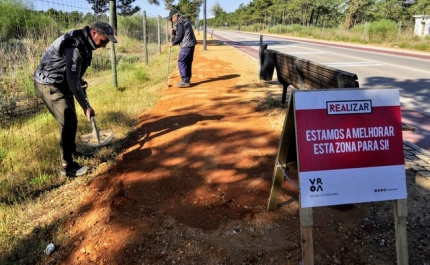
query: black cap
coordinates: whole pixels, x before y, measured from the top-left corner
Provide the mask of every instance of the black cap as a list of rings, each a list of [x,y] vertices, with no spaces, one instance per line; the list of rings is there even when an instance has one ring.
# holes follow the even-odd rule
[[[106,36],[111,42],[116,43],[117,43],[117,41],[114,36],[114,30],[107,22],[97,21],[96,22],[95,21],[91,27],[91,28],[95,29],[105,34]]]
[[[178,11],[174,10],[170,10],[169,14],[168,19],[169,20],[171,21],[173,16],[176,15],[180,15]]]

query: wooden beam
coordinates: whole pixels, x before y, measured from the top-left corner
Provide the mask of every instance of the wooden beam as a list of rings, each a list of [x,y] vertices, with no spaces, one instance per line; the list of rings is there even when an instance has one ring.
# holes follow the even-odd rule
[[[280,191],[283,181],[284,177],[282,172],[278,165],[278,160],[281,166],[285,167],[292,143],[292,141],[295,141],[295,130],[294,107],[294,103],[292,94],[291,93],[289,100],[282,133],[281,138],[279,145],[277,157],[275,162],[274,173],[272,179],[272,186],[267,209],[268,211],[276,209],[279,195]]]

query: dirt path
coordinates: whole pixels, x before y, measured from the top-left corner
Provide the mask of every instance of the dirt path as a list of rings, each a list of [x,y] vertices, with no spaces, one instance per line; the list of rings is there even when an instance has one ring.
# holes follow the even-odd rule
[[[276,105],[280,97],[280,86],[258,83],[258,63],[221,42],[210,40],[206,51],[202,51],[202,45],[197,46],[193,68],[192,86],[188,88],[177,88],[173,85],[180,81],[176,70],[170,79],[170,87],[155,107],[140,117],[140,123],[134,136],[128,141],[117,165],[101,175],[89,184],[90,195],[78,212],[71,213],[70,220],[64,227],[65,243],[47,259],[49,264],[107,264],[111,265],[166,264],[297,264],[301,259],[297,190],[289,182],[284,183],[277,211],[266,212],[273,169],[284,118],[285,110]],[[316,264],[394,264],[395,256],[394,238],[393,217],[389,202],[370,206],[356,205],[351,208],[323,207],[314,210],[314,244]],[[367,216],[376,212],[387,213],[376,221]],[[380,247],[381,232],[386,240],[386,247]]]

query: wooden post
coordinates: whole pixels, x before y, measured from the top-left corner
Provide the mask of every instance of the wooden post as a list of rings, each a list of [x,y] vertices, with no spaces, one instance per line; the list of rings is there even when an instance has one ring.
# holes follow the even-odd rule
[[[399,39],[401,32],[402,21],[399,22],[398,32],[396,40],[396,45],[398,45]]]
[[[313,238],[312,232],[313,220],[313,215],[312,208],[301,208],[301,205],[300,207],[300,211],[301,233],[301,239],[302,259],[303,265],[313,265],[314,263]]]
[[[206,0],[203,0],[203,50],[207,50],[207,31],[206,26],[207,28],[206,9]],[[212,32],[213,34],[213,31]]]
[[[169,31],[170,33],[169,28],[169,21],[166,21],[166,43],[168,46],[169,42]]]
[[[114,43],[111,42],[110,46],[111,48],[111,61],[112,79],[113,85],[116,89],[118,86],[117,75],[117,71],[116,64],[117,66],[116,59],[115,47]],[[109,1],[110,13],[110,24],[112,25],[116,25],[116,2],[114,1]]]
[[[259,42],[259,56],[260,54],[259,62],[260,60],[259,67],[259,71],[258,69],[259,75],[259,82],[260,82],[262,78],[262,74],[261,70],[262,66],[262,58],[264,58],[264,55],[262,49],[263,51],[263,35],[260,35]]]
[[[161,32],[160,19],[161,19],[159,15],[157,17],[157,35],[158,53],[161,54]]]
[[[403,199],[399,200],[393,200],[394,209],[395,227],[396,241],[397,263],[399,265],[409,265],[408,259],[408,255],[407,236],[406,228],[407,206],[407,199]]]
[[[345,88],[345,76],[343,74],[339,74],[337,77],[338,88]]]

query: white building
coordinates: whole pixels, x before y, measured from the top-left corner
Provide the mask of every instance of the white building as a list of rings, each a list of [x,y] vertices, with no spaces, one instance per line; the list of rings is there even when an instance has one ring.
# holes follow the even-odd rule
[[[423,36],[425,36],[430,35],[430,15],[414,15],[415,20],[414,35]]]

